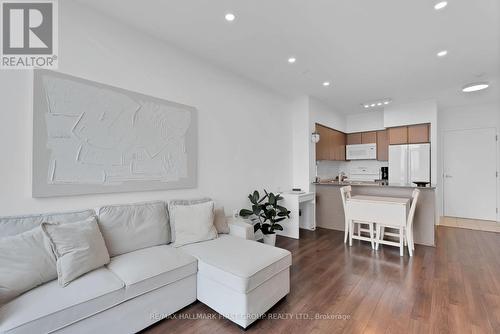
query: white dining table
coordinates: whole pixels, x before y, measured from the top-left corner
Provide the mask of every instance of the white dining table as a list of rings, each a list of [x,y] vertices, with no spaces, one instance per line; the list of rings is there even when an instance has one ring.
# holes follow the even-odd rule
[[[354,195],[346,200],[347,211],[346,214],[348,219],[351,220],[366,221],[396,226],[405,226],[410,208],[410,198],[359,195]]]

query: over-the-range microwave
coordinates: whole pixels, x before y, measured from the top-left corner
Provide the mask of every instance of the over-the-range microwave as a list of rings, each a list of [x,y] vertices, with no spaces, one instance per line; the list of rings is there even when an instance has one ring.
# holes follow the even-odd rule
[[[376,143],[370,144],[364,144],[346,145],[346,160],[372,160],[377,158],[377,154]]]

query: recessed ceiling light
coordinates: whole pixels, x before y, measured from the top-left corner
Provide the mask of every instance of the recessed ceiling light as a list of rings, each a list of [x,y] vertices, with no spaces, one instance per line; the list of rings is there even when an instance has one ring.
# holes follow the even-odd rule
[[[472,83],[467,85],[462,88],[462,91],[467,93],[472,92],[474,92],[486,89],[489,87],[489,83],[485,82],[481,82],[477,83]]]
[[[441,1],[437,3],[436,3],[434,7],[435,10],[440,10],[446,7],[448,3],[446,2],[448,1]]]
[[[391,101],[386,101],[385,100],[384,105],[388,105],[390,102]]]
[[[369,108],[371,106],[366,104],[365,103],[364,108]]]
[[[229,22],[231,22],[235,20],[236,16],[232,13],[227,13],[225,16],[225,20]]]
[[[296,58],[294,57],[290,57],[288,60],[289,63],[295,63],[296,62]]]
[[[377,105],[374,103],[369,106],[374,107]]]
[[[330,82],[326,81],[324,83],[323,81],[323,86],[328,87],[326,86],[330,86]]]
[[[438,57],[443,57],[447,55],[448,53],[448,51],[446,50],[441,50],[443,51],[439,51],[437,54]]]
[[[377,102],[377,106],[382,106],[382,102],[379,102],[378,104]]]

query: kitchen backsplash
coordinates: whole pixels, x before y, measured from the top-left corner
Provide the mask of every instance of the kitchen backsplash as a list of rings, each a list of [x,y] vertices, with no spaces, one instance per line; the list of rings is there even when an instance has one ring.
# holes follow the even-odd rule
[[[352,169],[361,167],[365,167],[369,169],[375,169],[379,171],[381,167],[388,167],[388,161],[366,160],[354,160],[352,161],[317,161],[317,175],[321,178],[335,178],[341,172],[342,172],[349,177],[351,168]]]

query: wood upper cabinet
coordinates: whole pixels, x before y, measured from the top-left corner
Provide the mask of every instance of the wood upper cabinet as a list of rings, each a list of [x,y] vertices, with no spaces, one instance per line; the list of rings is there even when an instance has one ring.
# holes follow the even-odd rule
[[[316,145],[316,160],[330,160],[330,142],[331,140],[330,129],[319,124],[316,124],[316,130],[319,134],[320,136],[320,140]]]
[[[335,130],[329,128],[316,123],[316,130],[320,135],[320,141],[316,145],[316,160],[334,160],[345,161],[345,148],[347,139],[345,133]]]
[[[377,143],[377,160],[382,161],[388,161],[389,142],[388,139],[388,131],[386,130],[379,130],[381,131],[377,131],[376,135]]]
[[[361,135],[361,143],[363,144],[367,144],[376,143],[377,141],[377,132],[375,131],[372,131],[368,132],[362,132]]]
[[[407,144],[408,142],[408,127],[404,126],[405,127],[396,127],[387,129],[388,133],[389,144],[393,145],[402,144]]]
[[[362,133],[349,133],[351,134],[347,134],[347,145],[361,144],[362,142]]]
[[[430,125],[428,124],[420,124],[418,125],[414,125],[408,126],[408,142],[411,144],[426,143],[430,142]]]
[[[347,139],[346,134],[339,131],[333,130],[332,129],[331,141],[332,145],[331,152],[331,159],[329,160],[341,161],[345,161],[346,157],[346,149],[345,151]]]

